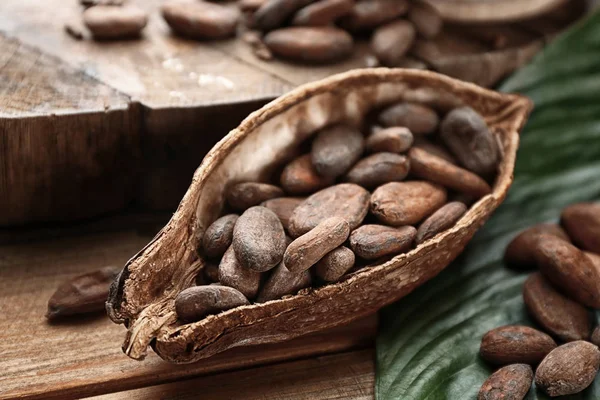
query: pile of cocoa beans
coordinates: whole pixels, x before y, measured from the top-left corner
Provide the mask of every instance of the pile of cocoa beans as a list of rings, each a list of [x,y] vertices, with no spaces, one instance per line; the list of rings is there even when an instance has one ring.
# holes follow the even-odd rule
[[[526,280],[523,289],[523,297],[526,309],[542,330],[526,326],[509,325],[491,330],[481,339],[480,356],[492,365],[503,366],[486,380],[479,393],[479,400],[507,398],[518,400],[525,398],[535,378],[536,387],[553,397],[574,394],[585,390],[596,377],[600,364],[600,328],[596,327],[592,334],[590,310],[600,310],[600,203],[578,203],[566,207],[561,214],[560,224],[539,224],[526,229],[511,241],[505,252],[505,261],[508,266],[523,270],[538,268]],[[537,367],[534,375],[532,367]]]
[[[298,147],[298,156],[284,164],[271,182],[236,182],[226,188],[224,214],[204,230],[199,251],[206,263],[197,279],[197,285],[181,291],[175,302],[177,314],[183,322],[197,321],[208,315],[246,304],[265,302],[343,280],[354,271],[373,263],[379,264],[430,240],[456,224],[470,204],[491,192],[490,182],[494,180],[501,155],[496,138],[480,115],[469,107],[460,107],[443,114],[422,104],[399,102],[373,111],[360,126],[338,123],[327,126]]]

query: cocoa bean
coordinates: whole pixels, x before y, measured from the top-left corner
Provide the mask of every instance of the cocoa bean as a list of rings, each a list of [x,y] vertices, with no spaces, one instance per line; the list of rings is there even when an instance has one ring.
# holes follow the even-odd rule
[[[234,229],[232,245],[234,249],[237,260],[245,267],[258,272],[263,272],[273,268],[282,260],[286,245],[285,233],[282,225],[277,215],[265,207],[256,206],[248,209],[239,217]]]
[[[467,206],[460,202],[450,202],[439,209],[426,219],[418,228],[415,241],[417,245],[418,245],[455,225],[458,220],[467,212]]]
[[[349,57],[352,53],[354,45],[353,38],[345,31],[332,27],[289,27],[287,28],[282,28],[269,32],[264,38],[264,42],[270,51],[274,54],[283,58],[306,63],[322,64],[338,62]]]
[[[188,288],[179,293],[175,300],[175,307],[177,315],[182,321],[187,322],[197,321],[210,314],[216,314],[223,311],[251,303],[238,290],[225,286],[212,284],[205,286],[196,286]]]
[[[285,230],[287,231],[289,227],[289,220],[294,211],[296,207],[304,201],[304,198],[285,197],[281,197],[268,200],[262,203],[261,202],[261,206],[268,208],[276,214],[280,220]]]
[[[87,9],[83,13],[83,22],[90,31],[95,39],[117,39],[134,37],[139,36],[144,27],[146,26],[148,19],[146,12],[139,8],[132,6],[97,5]]]
[[[526,364],[514,364],[503,367],[491,375],[483,384],[478,395],[478,400],[523,400],[529,391],[531,387],[533,379],[533,372],[531,367]]]
[[[269,0],[239,0],[237,4],[239,8],[243,11],[253,12],[257,10],[267,2]]]
[[[315,269],[315,273],[318,277],[327,282],[336,282],[347,272],[354,266],[355,260],[355,256],[351,249],[344,246],[340,246],[326,254],[316,265]]]
[[[446,148],[430,141],[424,137],[420,136],[415,138],[415,141],[413,146],[428,152],[433,155],[443,159],[448,162],[454,164],[459,164],[455,157],[446,150]]]
[[[202,240],[202,245],[205,255],[212,258],[221,257],[229,247],[231,245],[233,234],[233,230],[236,222],[239,216],[236,214],[229,214],[219,218],[208,227],[204,233]]]
[[[218,280],[220,284],[231,287],[239,291],[247,298],[251,300],[257,295],[261,281],[261,273],[246,268],[239,263],[235,255],[233,246],[230,246],[225,253],[222,258],[218,268]]]
[[[315,264],[328,253],[345,242],[348,237],[350,230],[348,223],[343,218],[337,217],[333,217],[324,220],[313,229],[293,241],[285,251],[284,260],[285,267],[292,273],[300,273],[308,269]]]
[[[411,131],[414,135],[423,135],[432,133],[437,129],[439,122],[439,118],[436,112],[432,109],[423,105],[414,103],[402,102],[390,106],[384,109],[379,115],[378,119],[381,124],[387,127],[394,126],[400,126],[405,127]]]
[[[432,183],[421,181],[412,181],[408,182],[392,182],[381,186],[375,190],[371,196],[371,211],[378,219],[386,224],[394,226],[411,225],[418,223],[430,215],[445,204],[447,196],[446,191],[443,187]]]
[[[509,243],[505,251],[504,258],[505,263],[509,266],[521,269],[530,269],[536,267],[535,262],[534,253],[537,248],[537,241],[540,234],[543,233],[553,235],[569,242],[569,238],[563,229],[556,224],[543,223],[531,226],[520,233]]]
[[[584,251],[584,253],[592,262],[596,269],[600,272],[600,255],[598,254],[587,252]]]
[[[282,189],[276,186],[264,183],[252,182],[237,183],[227,189],[226,196],[227,201],[232,208],[242,211],[270,199],[284,196],[284,193]]]
[[[272,300],[279,299],[284,296],[294,294],[301,289],[309,287],[312,282],[310,271],[307,270],[297,274],[289,271],[282,262],[275,268],[259,293],[259,294],[255,302],[260,303]]]
[[[254,24],[259,30],[267,31],[275,29],[284,25],[285,22],[298,10],[315,1],[316,0],[268,0],[254,13]]]
[[[161,6],[161,12],[163,17],[174,33],[179,35],[195,39],[220,39],[229,37],[235,35],[240,14],[238,10],[213,3],[197,0],[190,1],[182,0],[169,0]]]
[[[408,56],[406,56],[401,59],[395,63],[389,66],[392,67],[410,69],[426,70],[430,67],[424,62],[415,58]]]
[[[306,195],[314,192],[332,184],[334,179],[320,176],[317,172],[312,163],[311,154],[306,154],[297,158],[288,164],[283,170],[280,179],[280,183],[285,192],[294,195]]]
[[[341,217],[347,221],[351,230],[359,226],[367,214],[369,209],[369,192],[358,185],[347,183],[332,186],[316,193],[309,197],[296,208],[293,213],[289,223],[289,232],[292,237],[297,237],[311,230],[324,220],[330,217]]]
[[[558,347],[548,354],[536,370],[535,379],[536,386],[552,397],[561,396],[578,393],[587,388],[593,381],[598,371],[600,364],[600,351],[596,345],[583,341],[574,341]]]
[[[404,57],[412,45],[416,36],[416,32],[412,24],[408,21],[403,20],[399,20],[387,24],[380,27],[375,30],[371,39],[370,46],[373,52],[382,64],[388,66],[393,66],[399,63]]]
[[[433,6],[426,2],[422,1],[412,1],[408,15],[408,19],[411,21],[419,35],[427,39],[431,39],[437,36],[441,32],[443,25],[443,21],[439,13]]]
[[[538,272],[536,272],[528,277],[523,287],[523,297],[526,308],[530,314],[546,331],[565,342],[580,340],[588,340],[590,333],[590,316],[586,308],[556,291],[546,279]]]
[[[344,28],[353,31],[359,31],[371,29],[393,20],[407,13],[409,8],[409,2],[405,0],[358,0],[355,4],[350,13],[342,19],[341,23]]]
[[[391,127],[389,128],[381,129],[372,133],[365,141],[365,148],[368,153],[390,152],[393,153],[402,153],[408,150],[413,145],[413,136],[409,129],[402,127]]]
[[[388,182],[395,181],[402,181],[408,174],[410,165],[407,157],[402,155],[386,152],[382,152],[371,155],[361,160],[352,167],[345,177],[346,181],[360,185],[368,189],[374,188]]]
[[[355,254],[364,259],[369,260],[374,260],[386,256],[399,254],[408,251],[412,246],[416,233],[416,229],[411,226],[405,226],[397,228],[373,224],[368,224],[360,227],[352,232],[350,236],[350,245]]]
[[[600,253],[600,203],[577,203],[567,207],[562,211],[561,218],[561,224],[565,229],[575,245],[583,250],[587,250],[596,253]]]
[[[496,141],[483,118],[476,111],[469,107],[461,107],[453,110],[446,115],[440,126],[440,137],[463,166],[481,176],[487,176],[496,171],[497,166],[500,159],[499,149]]]
[[[199,285],[218,282],[219,281],[218,270],[218,264],[210,262],[206,264],[199,275],[200,278],[197,278],[196,282],[198,286]]]
[[[596,327],[591,337],[591,342],[597,346],[600,346],[600,327]]]
[[[571,244],[553,235],[541,234],[538,240],[534,256],[537,265],[544,276],[555,286],[560,289],[568,296],[581,304],[594,308],[600,308],[600,273],[589,258],[580,250]]]
[[[335,178],[344,174],[358,161],[364,150],[364,138],[360,131],[351,126],[338,124],[324,129],[319,132],[312,143],[311,155],[313,164],[315,169],[319,175],[331,178]]]
[[[324,26],[333,24],[337,19],[351,12],[354,5],[354,0],[320,0],[301,9],[296,13],[292,21],[292,25],[319,26]]]
[[[556,342],[548,335],[538,330],[526,326],[510,325],[493,329],[484,335],[480,347],[480,354],[483,359],[488,362],[495,365],[504,365],[518,363],[533,365],[538,364],[551,351],[558,346]]]

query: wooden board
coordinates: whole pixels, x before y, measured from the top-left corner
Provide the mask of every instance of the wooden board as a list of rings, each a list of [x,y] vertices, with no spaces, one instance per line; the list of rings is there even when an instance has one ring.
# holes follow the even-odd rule
[[[50,325],[45,321],[46,302],[59,283],[71,276],[107,265],[121,265],[151,238],[131,231],[82,235],[48,241],[36,241],[0,246],[0,298],[3,312],[0,316],[0,380],[0,399],[18,398],[69,399],[133,389],[206,374],[323,354],[333,353],[370,346],[376,331],[376,318],[372,317],[349,326],[283,343],[257,347],[239,348],[196,364],[175,366],[168,364],[152,353],[142,362],[133,361],[123,354],[120,347],[125,333],[124,327],[114,324],[101,314],[72,322]]]

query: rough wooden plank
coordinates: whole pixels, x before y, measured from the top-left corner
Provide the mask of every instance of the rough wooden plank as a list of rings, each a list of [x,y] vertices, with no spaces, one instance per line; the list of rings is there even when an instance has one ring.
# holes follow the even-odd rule
[[[93,316],[74,323],[50,325],[45,322],[46,302],[58,284],[70,276],[108,265],[121,265],[151,238],[147,236],[138,236],[132,230],[117,233],[89,235],[49,241],[0,246],[0,291],[2,299],[0,346],[0,399],[16,398],[65,399],[108,393],[173,381],[182,378],[321,354],[338,352],[353,348],[369,346],[375,333],[376,320],[371,318],[340,329],[269,346],[240,348],[197,364],[172,366],[151,353],[144,362],[136,362],[126,357],[119,348],[125,332],[123,326],[115,325],[103,316]]]
[[[370,400],[374,398],[374,366],[372,349],[357,351],[280,364],[183,381],[95,397],[89,400],[119,400],[125,398],[132,400],[158,400],[162,399],[181,400],[204,398],[214,400],[241,398],[248,400],[280,399],[299,400],[326,400],[343,399]]]

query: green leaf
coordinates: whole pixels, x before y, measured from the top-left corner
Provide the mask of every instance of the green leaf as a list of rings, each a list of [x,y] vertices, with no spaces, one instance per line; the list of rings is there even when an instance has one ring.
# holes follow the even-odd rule
[[[525,312],[521,292],[526,275],[506,269],[501,260],[506,245],[519,230],[538,222],[557,220],[562,208],[574,202],[600,199],[600,13],[596,13],[556,40],[528,66],[519,71],[503,84],[501,90],[522,93],[534,100],[536,107],[523,133],[516,167],[515,180],[507,199],[469,245],[466,251],[445,271],[407,297],[382,311],[380,331],[377,340],[377,363],[376,396],[379,400],[392,399],[463,400],[476,399],[479,388],[493,370],[477,357],[481,336],[490,329],[507,324],[521,324],[534,325]],[[600,377],[584,393],[564,398],[588,400],[600,399]],[[534,388],[529,393],[527,400],[549,399]]]

